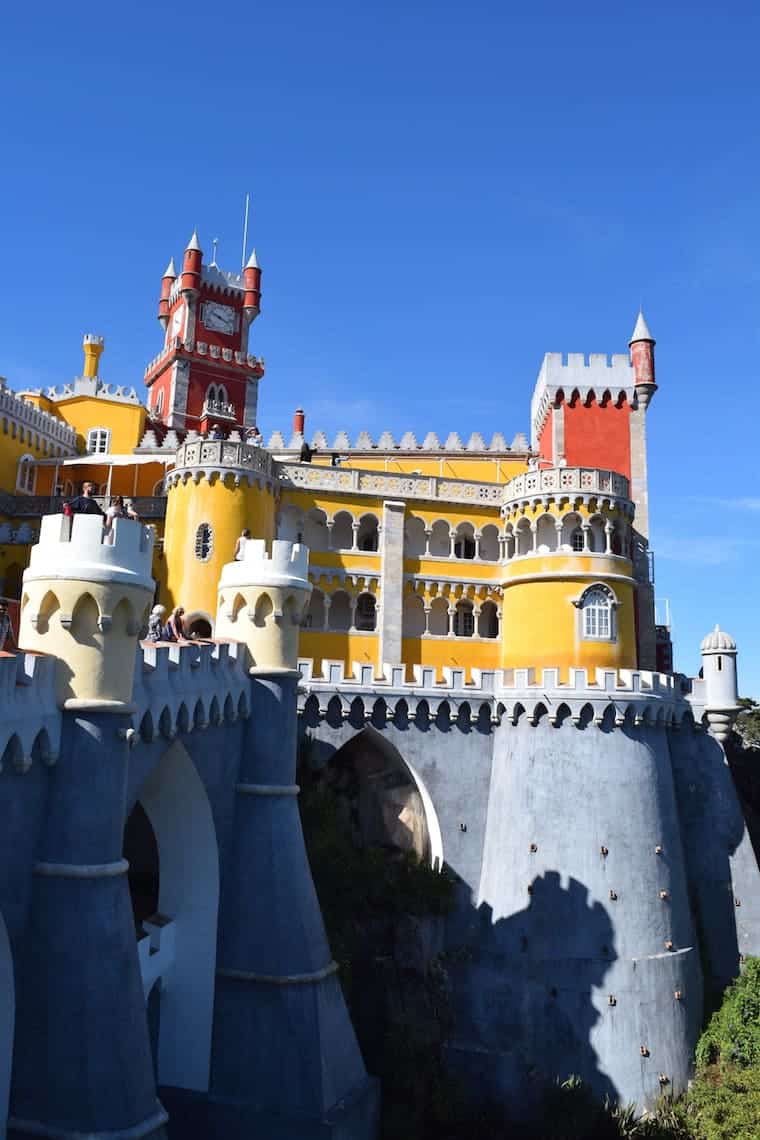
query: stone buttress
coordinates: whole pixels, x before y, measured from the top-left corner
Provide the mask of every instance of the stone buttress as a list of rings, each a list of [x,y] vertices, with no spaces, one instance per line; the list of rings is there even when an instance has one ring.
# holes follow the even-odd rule
[[[221,893],[211,1096],[218,1135],[306,1140],[310,1137],[349,1136],[354,1140],[374,1135],[377,1106],[376,1086],[365,1072],[327,940],[305,850],[297,803],[296,768],[297,697],[299,674],[296,667],[299,625],[310,593],[307,548],[276,540],[269,558],[263,540],[246,542],[243,560],[225,565],[220,582],[216,635],[244,641],[250,657],[251,710],[240,764],[230,858]]]
[[[47,814],[37,851],[28,921],[18,962],[16,1035],[8,1137],[19,1138],[31,1135],[66,1140],[106,1137],[115,1140],[164,1136],[166,1115],[156,1095],[126,870],[122,854],[134,656],[138,633],[154,590],[150,574],[153,534],[137,522],[120,518],[106,537],[100,516],[46,516],[24,580],[20,641],[23,648],[48,653],[56,662],[56,689],[63,712],[60,758],[50,772]]]

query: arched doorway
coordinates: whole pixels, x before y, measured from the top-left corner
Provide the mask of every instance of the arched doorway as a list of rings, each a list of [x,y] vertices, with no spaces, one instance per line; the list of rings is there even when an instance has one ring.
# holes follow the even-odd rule
[[[0,913],[0,1140],[4,1140],[6,1133],[6,1123],[8,1111],[15,1018],[15,989],[13,963],[8,935],[2,915]]]
[[[167,954],[166,980],[152,990],[148,1006],[149,1022],[155,1031],[157,1080],[160,1085],[207,1092],[209,1083],[219,888],[219,860],[215,826],[204,784],[183,745],[178,740],[171,745],[143,785],[125,828],[124,856],[130,861],[129,880],[138,939],[145,929],[145,922],[162,932],[162,951]]]

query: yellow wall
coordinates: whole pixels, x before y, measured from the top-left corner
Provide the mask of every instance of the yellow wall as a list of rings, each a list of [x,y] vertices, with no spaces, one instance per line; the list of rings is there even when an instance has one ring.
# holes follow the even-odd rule
[[[437,668],[437,680],[443,680],[442,667],[465,668],[465,682],[472,681],[472,668],[487,669],[501,668],[501,647],[499,639],[452,638],[441,639],[435,638],[402,638],[402,662],[407,665],[407,679],[411,680],[413,676],[410,666],[415,664]]]
[[[47,458],[49,453],[47,444],[42,441],[34,430],[15,423],[7,414],[0,416],[0,489],[16,494],[16,484],[19,458],[25,454],[32,454],[37,460]],[[13,432],[14,425],[16,429],[15,438]],[[38,442],[35,446],[35,438]],[[31,432],[31,443],[29,438]]]
[[[560,667],[565,675],[568,667],[636,668],[637,662],[634,609],[634,583],[630,576],[631,564],[622,558],[599,556],[556,556],[523,557],[510,563],[505,576],[502,612],[502,666],[506,668],[543,668]],[[582,638],[579,611],[572,603],[584,590],[596,582],[608,585],[620,604],[616,611],[617,635],[614,641],[586,640]]]
[[[527,470],[527,462],[523,459],[474,457],[463,454],[459,456],[434,456],[426,455],[396,456],[392,453],[375,455],[359,455],[352,457],[348,453],[341,463],[341,468],[358,468],[366,470],[408,474],[414,472],[422,474],[482,482],[504,483]],[[329,457],[317,457],[313,460],[316,465],[329,465]]]
[[[191,478],[171,488],[168,493],[163,562],[160,577],[161,588],[160,601],[170,607],[178,604],[184,606],[188,615],[197,611],[216,617],[217,589],[223,564],[233,560],[236,540],[244,528],[250,529],[253,536],[271,541],[274,536],[274,498],[271,488],[259,489],[255,484],[250,488],[245,481],[235,488],[233,475],[228,475],[224,482],[215,478],[211,485],[204,475],[197,484]],[[196,532],[201,523],[210,523],[213,529],[213,550],[207,561],[200,561],[195,554]]]

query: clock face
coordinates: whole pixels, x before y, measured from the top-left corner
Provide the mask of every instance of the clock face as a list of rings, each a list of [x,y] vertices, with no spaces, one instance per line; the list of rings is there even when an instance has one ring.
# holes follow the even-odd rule
[[[171,327],[171,336],[174,337],[181,336],[184,319],[184,306],[182,305],[174,312]]]
[[[228,335],[233,333],[235,328],[235,311],[232,307],[207,301],[203,307],[203,322],[207,329],[220,332]]]

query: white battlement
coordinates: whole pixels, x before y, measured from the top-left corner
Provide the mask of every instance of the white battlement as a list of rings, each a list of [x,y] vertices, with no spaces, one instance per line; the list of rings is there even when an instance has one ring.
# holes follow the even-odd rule
[[[75,454],[77,433],[73,428],[51,413],[41,410],[24,398],[24,394],[16,394],[5,386],[4,382],[0,381],[0,414],[38,433],[43,439],[60,447],[63,454]],[[38,392],[29,394],[42,394]]]
[[[442,444],[435,432],[428,433],[420,444],[412,432],[404,433],[398,443],[390,431],[383,431],[376,441],[366,430],[360,432],[353,442],[345,431],[338,432],[331,442],[325,431],[316,431],[311,440],[311,447],[317,452],[379,452],[396,451],[400,453],[419,452],[448,452],[487,453],[491,455],[529,453],[530,447],[527,438],[522,432],[517,432],[509,446],[502,432],[494,432],[489,445],[480,432],[473,432],[465,444],[457,432],[451,432]],[[274,431],[267,444],[269,450],[278,453],[299,452],[305,437],[299,433],[292,434],[287,442],[283,432]]]
[[[0,723],[0,768],[9,761],[20,771],[27,771],[35,756],[46,764],[54,763],[59,754],[61,731],[61,716],[56,697],[55,678],[56,660],[41,654],[20,652],[15,655],[0,653],[0,707],[3,713]]]
[[[81,514],[70,516],[59,514],[42,517],[38,543],[32,547],[29,566],[24,575],[24,583],[40,579],[67,579],[100,582],[117,582],[154,589],[151,570],[154,535],[153,529],[126,518],[114,518],[111,532],[105,533],[102,516],[93,514]]]
[[[438,681],[436,667],[413,665],[414,680],[408,681],[406,665],[384,664],[382,677],[374,677],[374,668],[363,663],[353,663],[351,675],[346,677],[344,661],[322,660],[322,677],[315,677],[312,659],[298,659],[303,684],[299,708],[303,709],[309,696],[315,697],[322,716],[336,697],[346,717],[359,697],[368,717],[378,701],[384,701],[391,715],[402,699],[411,718],[422,701],[433,716],[445,701],[454,720],[464,705],[475,719],[486,704],[495,723],[505,716],[515,721],[525,713],[536,723],[544,714],[558,723],[567,715],[577,723],[600,722],[607,717],[620,726],[628,718],[635,724],[681,724],[685,716],[699,722],[704,711],[700,690],[691,692],[691,683],[678,676],[641,670],[595,669],[591,675],[583,668],[570,668],[568,681],[560,681],[560,669],[472,670],[473,681],[466,682],[464,669],[443,667],[444,681]]]
[[[170,739],[179,733],[192,731],[247,715],[247,678],[244,653],[236,642],[154,644],[145,642],[137,649],[132,703],[137,707],[133,721],[147,741],[160,734]]]
[[[628,354],[591,354],[587,356],[582,353],[546,353],[538,375],[531,402],[531,426],[533,447],[537,446],[538,437],[549,407],[560,391],[569,401],[575,392],[583,402],[593,395],[600,402],[606,394],[615,401],[624,396],[631,403],[635,397],[635,376]]]
[[[267,543],[262,539],[250,539],[244,542],[241,560],[226,564],[222,569],[220,589],[232,586],[249,586],[254,585],[298,588],[311,591],[308,575],[309,548],[304,545],[283,540],[274,540],[271,545],[271,555],[267,550]]]

